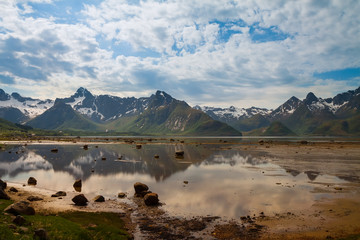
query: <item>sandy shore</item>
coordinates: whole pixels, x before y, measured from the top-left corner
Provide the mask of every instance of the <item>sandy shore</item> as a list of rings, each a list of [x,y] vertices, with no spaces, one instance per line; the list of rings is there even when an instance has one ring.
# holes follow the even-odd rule
[[[43,198],[43,200],[31,202],[37,212],[45,214],[55,214],[60,211],[103,211],[120,212],[124,214],[124,219],[130,232],[134,235],[135,239],[181,239],[186,238],[207,239],[336,239],[345,237],[355,234],[360,236],[360,142],[324,142],[301,144],[297,142],[265,142],[261,144],[252,142],[248,143],[234,144],[227,142],[223,147],[231,149],[239,149],[263,156],[273,156],[272,161],[288,171],[302,172],[311,171],[318,174],[328,174],[349,180],[346,184],[338,185],[332,185],[315,182],[317,186],[314,191],[330,193],[332,197],[328,199],[318,199],[310,208],[297,211],[286,209],[271,216],[260,215],[256,216],[250,216],[245,219],[223,220],[217,217],[205,216],[195,216],[190,219],[172,217],[161,209],[156,207],[146,207],[143,203],[142,199],[134,198],[130,192],[126,199],[117,199],[107,200],[103,203],[95,203],[90,199],[89,205],[85,207],[76,207],[70,199],[78,193],[74,192],[67,192],[67,196],[59,198],[50,197],[56,192],[31,186],[13,183],[8,183],[7,193],[15,201],[24,200],[31,195]],[[15,187],[19,192],[8,192],[9,187]],[[59,144],[59,142],[48,141],[43,144]],[[345,160],[347,164],[341,163]]]

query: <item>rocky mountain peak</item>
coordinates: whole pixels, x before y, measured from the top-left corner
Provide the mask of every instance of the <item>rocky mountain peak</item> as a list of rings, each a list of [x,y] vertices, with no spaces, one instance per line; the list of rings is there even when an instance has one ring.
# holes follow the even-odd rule
[[[83,97],[93,97],[93,96],[86,88],[80,87],[73,96],[74,98]]]
[[[309,105],[313,103],[313,102],[317,102],[318,100],[318,98],[313,94],[315,93],[309,92],[304,100],[304,103],[307,105]]]
[[[5,101],[10,99],[10,95],[5,92],[4,90],[0,89],[0,101]]]

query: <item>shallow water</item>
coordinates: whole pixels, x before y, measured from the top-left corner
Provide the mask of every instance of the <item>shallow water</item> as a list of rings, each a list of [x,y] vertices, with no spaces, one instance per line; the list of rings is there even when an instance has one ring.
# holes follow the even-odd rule
[[[75,179],[82,179],[83,185],[81,192],[87,195],[96,195],[100,194],[108,198],[116,198],[118,192],[126,192],[130,195],[134,194],[133,186],[134,182],[142,182],[147,184],[151,191],[158,193],[161,202],[165,203],[162,207],[174,215],[180,216],[213,215],[230,218],[238,218],[244,215],[258,214],[262,212],[269,214],[291,210],[299,210],[310,207],[317,199],[335,197],[333,193],[326,191],[315,191],[315,189],[328,184],[346,184],[350,182],[332,175],[328,175],[313,171],[302,172],[294,170],[286,170],[272,162],[270,156],[260,152],[253,152],[231,149],[231,145],[218,145],[213,142],[212,144],[143,144],[141,149],[136,149],[135,144],[90,144],[88,150],[84,150],[81,145],[72,144],[66,145],[34,145],[9,147],[4,151],[0,151],[0,178],[9,182],[26,183],[30,176],[35,177],[38,181],[37,187],[58,191],[75,191],[72,186]],[[185,154],[183,158],[176,158],[174,153],[178,150],[184,150]],[[58,153],[50,152],[52,148],[58,148]],[[158,159],[153,155],[159,155]]]

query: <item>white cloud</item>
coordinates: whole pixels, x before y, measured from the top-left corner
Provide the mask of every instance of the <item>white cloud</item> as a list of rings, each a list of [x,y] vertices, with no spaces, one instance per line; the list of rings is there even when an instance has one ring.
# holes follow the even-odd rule
[[[157,89],[166,90],[175,97],[188,101],[192,104],[214,104],[224,106],[237,104],[240,108],[255,105],[261,107],[275,107],[293,95],[300,97],[302,91],[315,90],[326,95],[353,88],[354,81],[317,80],[313,77],[313,73],[360,66],[360,34],[359,21],[360,3],[356,1],[317,1],[252,1],[174,0],[161,2],[152,0],[131,4],[124,0],[105,0],[96,6],[85,3],[81,12],[76,13],[70,5],[64,11],[71,9],[71,13],[78,16],[78,22],[60,22],[54,17],[45,18],[36,15],[37,8],[27,3],[32,2],[46,2],[57,5],[56,1],[42,1],[0,1],[0,54],[6,52],[4,48],[7,39],[11,38],[19,40],[19,46],[11,53],[19,66],[32,66],[30,73],[47,79],[39,81],[24,76],[30,72],[15,72],[9,67],[0,66],[0,72],[5,72],[7,76],[15,77],[18,89],[28,89],[35,83],[39,86],[35,93],[45,97],[54,97],[50,93],[62,87],[62,95],[71,94],[78,87],[83,86],[98,92],[109,91],[121,96],[128,96],[136,92],[136,96],[145,96]],[[261,40],[253,41],[254,34],[258,34]],[[38,43],[43,45],[31,48],[31,43]],[[21,8],[14,3],[20,3]]]

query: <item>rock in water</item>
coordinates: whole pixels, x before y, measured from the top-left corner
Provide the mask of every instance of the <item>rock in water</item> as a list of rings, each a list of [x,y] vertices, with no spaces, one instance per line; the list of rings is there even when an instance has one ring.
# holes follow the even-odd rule
[[[148,193],[149,193],[148,189],[149,189],[147,185],[143,183],[137,182],[134,184],[135,194],[138,197],[143,197]]]
[[[3,189],[1,190],[6,189],[7,185],[7,184],[4,180],[3,182],[0,178],[0,189]]]
[[[25,201],[22,201],[12,204],[5,209],[4,211],[10,213],[14,215],[34,215],[35,213],[35,212],[34,208],[31,207],[29,202]]]
[[[144,196],[144,201],[147,206],[154,206],[158,205],[159,201],[158,196],[158,194],[154,193],[149,193]]]
[[[18,192],[18,190],[16,188],[12,187],[8,190],[11,192]]]
[[[79,179],[75,181],[73,185],[74,189],[78,192],[81,192],[82,184],[82,183],[81,179]]]
[[[80,194],[76,196],[71,200],[76,204],[74,205],[81,206],[86,206],[88,201],[86,197],[82,194]]]
[[[29,196],[27,199],[27,200],[32,202],[33,201],[40,201],[44,199],[37,196]]]
[[[33,177],[30,177],[28,180],[28,185],[36,185],[37,184],[37,180]]]
[[[56,194],[52,194],[51,197],[57,197],[66,196],[67,195],[66,192],[62,191],[58,191]]]
[[[126,197],[126,193],[122,192],[121,192],[119,193],[118,194],[118,198],[125,198]]]
[[[94,202],[105,202],[105,198],[101,195],[99,195],[94,198]]]
[[[3,189],[0,189],[0,199],[10,200],[10,198],[7,194]]]
[[[176,150],[175,155],[177,158],[182,158],[184,155],[184,151],[177,151]]]

